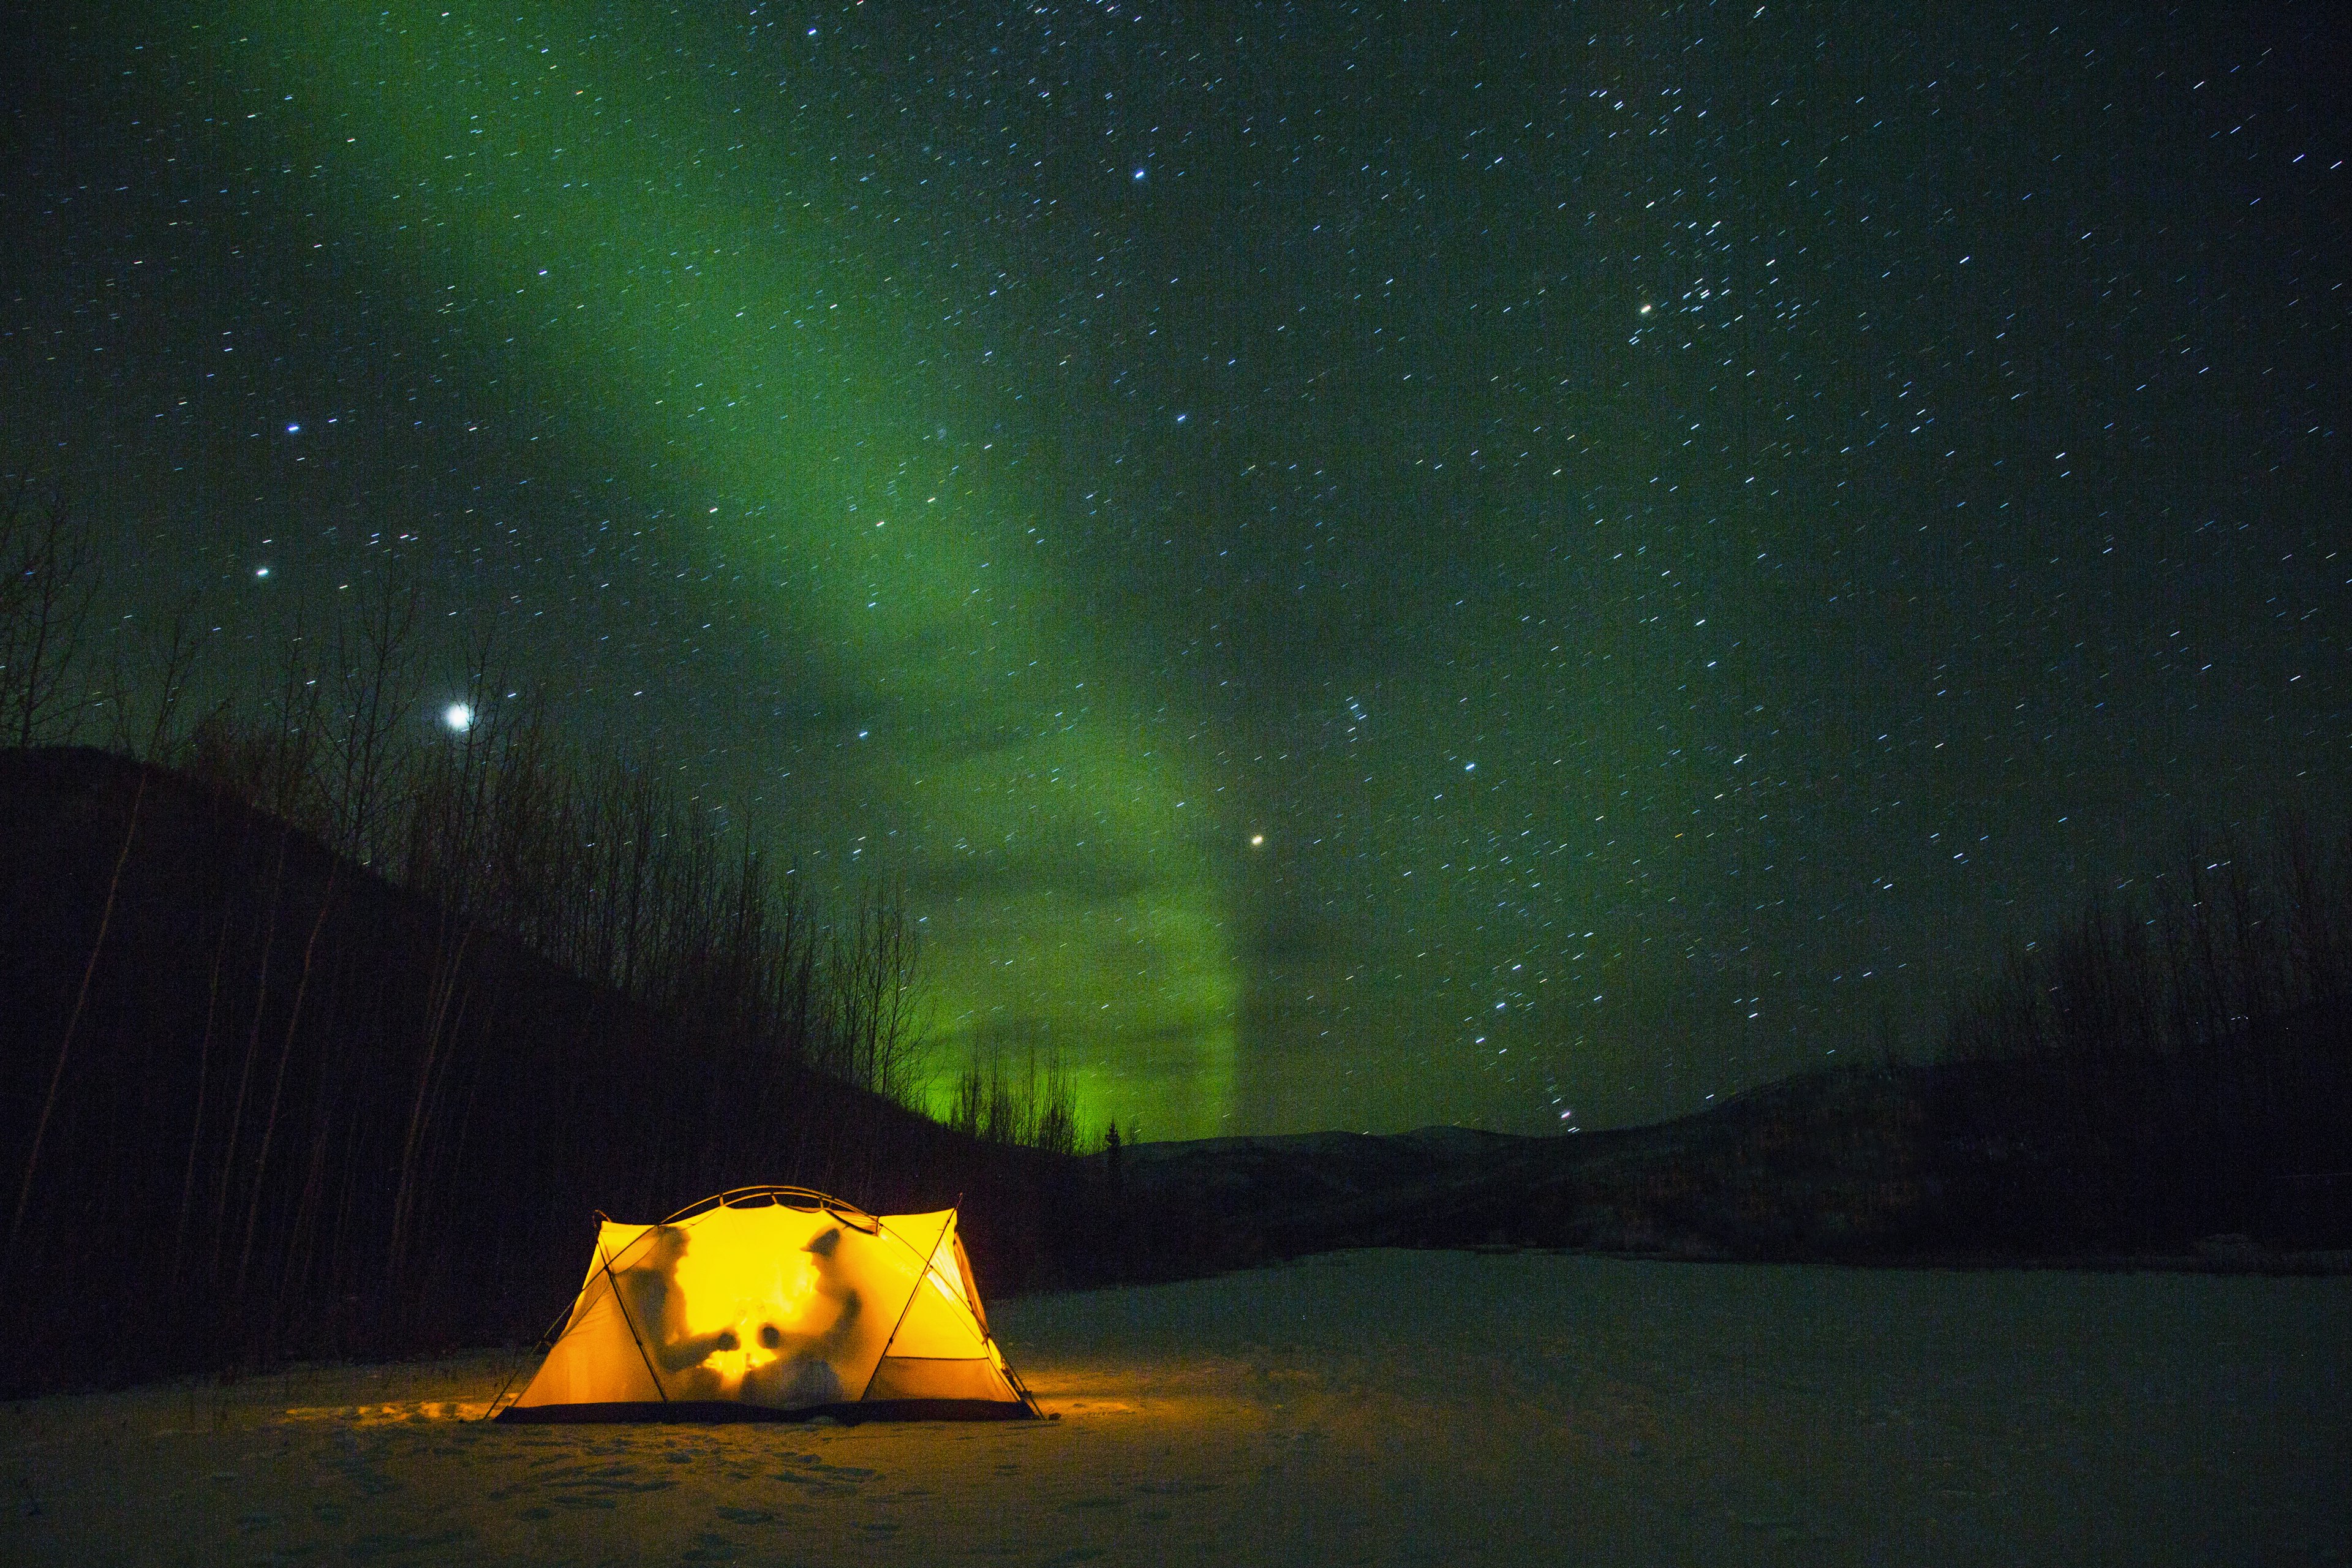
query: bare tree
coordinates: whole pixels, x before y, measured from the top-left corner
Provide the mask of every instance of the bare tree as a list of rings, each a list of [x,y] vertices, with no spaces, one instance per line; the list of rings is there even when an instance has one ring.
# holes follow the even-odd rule
[[[866,889],[848,922],[835,932],[825,969],[833,1033],[822,1066],[833,1075],[903,1103],[911,1093],[917,1044],[917,975],[920,942],[898,888],[880,883]]]
[[[24,1172],[8,1233],[5,1258],[14,1258],[37,1172],[42,1148],[58,1100],[59,1089],[113,916],[126,863],[136,834],[149,777],[148,770],[142,768],[110,881],[103,910],[70,1014],[59,1043],[57,1058],[25,1162]]]
[[[89,612],[100,581],[95,552],[60,499],[37,514],[28,509],[29,480],[20,479],[0,513],[0,738],[21,748],[51,740],[71,741],[83,707],[72,695],[67,681],[79,659]]]
[[[335,742],[338,767],[331,803],[332,843],[340,852],[362,864],[374,864],[386,851],[383,820],[400,753],[393,748],[417,704],[409,651],[419,611],[421,585],[416,574],[395,560],[387,565],[353,619],[338,623],[333,657],[340,698]]]
[[[173,743],[174,725],[203,646],[196,595],[184,595],[172,608],[155,658],[156,692],[154,715],[141,754],[151,763],[163,762]]]

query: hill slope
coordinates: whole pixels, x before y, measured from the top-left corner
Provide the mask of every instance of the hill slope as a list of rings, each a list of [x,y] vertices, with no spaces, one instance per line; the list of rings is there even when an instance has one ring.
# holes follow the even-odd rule
[[[778,1059],[752,1059],[733,1037],[652,1015],[330,854],[306,835],[185,778],[94,751],[0,752],[0,1145],[16,1153],[0,1191],[13,1225],[0,1293],[10,1388],[100,1380],[290,1354],[390,1352],[536,1331],[568,1300],[596,1212],[656,1218],[717,1190],[762,1181],[814,1185],[880,1212],[972,1200],[965,1234],[985,1280],[1009,1288],[1050,1266],[1035,1229],[1054,1169],[1024,1152],[978,1144],[889,1101]]]

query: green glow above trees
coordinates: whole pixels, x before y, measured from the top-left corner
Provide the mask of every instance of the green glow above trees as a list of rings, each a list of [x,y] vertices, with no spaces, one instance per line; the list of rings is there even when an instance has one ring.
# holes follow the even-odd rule
[[[821,663],[825,678],[925,731],[843,750],[821,766],[824,789],[864,806],[874,848],[859,868],[905,880],[926,936],[932,1021],[946,1071],[971,1047],[1061,1060],[1073,1074],[1086,1121],[1139,1120],[1154,1137],[1209,1134],[1232,1108],[1236,995],[1221,849],[1236,839],[1213,782],[1192,776],[1065,592],[1024,479],[983,442],[940,434],[987,427],[990,414],[930,370],[944,346],[919,310],[897,308],[891,273],[866,247],[894,218],[860,203],[831,127],[805,113],[766,124],[666,63],[667,40],[614,35],[607,10],[531,16],[437,5],[356,9],[320,3],[250,8],[222,51],[256,154],[309,162],[317,174],[317,222],[341,235],[417,313],[454,316],[468,351],[597,435],[593,461],[631,468],[698,531],[693,550],[734,582],[739,613],[768,632],[773,658]]]

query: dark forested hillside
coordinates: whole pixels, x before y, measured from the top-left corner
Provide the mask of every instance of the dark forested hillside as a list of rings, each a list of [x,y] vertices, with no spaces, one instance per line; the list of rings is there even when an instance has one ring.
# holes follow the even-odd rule
[[[0,1331],[12,1349],[0,1381],[16,1390],[300,1354],[379,1352],[533,1331],[569,1300],[595,1211],[651,1219],[730,1185],[784,1181],[829,1190],[877,1212],[971,1200],[965,1231],[984,1282],[1009,1289],[1047,1268],[1034,1221],[1065,1163],[969,1139],[730,1028],[656,1011],[556,967],[511,939],[331,854],[312,837],[187,777],[91,750],[0,752],[0,1149],[11,1150]]]

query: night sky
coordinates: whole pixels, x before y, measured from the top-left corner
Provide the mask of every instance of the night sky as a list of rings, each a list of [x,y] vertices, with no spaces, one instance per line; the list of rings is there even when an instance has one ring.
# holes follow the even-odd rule
[[[439,704],[466,695],[460,650],[478,636],[584,749],[646,757],[829,898],[893,878],[920,918],[939,1060],[978,1047],[1067,1063],[1092,1125],[1113,1114],[1151,1138],[1452,1122],[1530,1132],[1653,1121],[1797,1069],[1933,1047],[1948,1003],[2054,917],[2178,852],[2190,826],[2253,830],[2290,808],[2340,828],[2350,791],[2352,101],[2336,7],[1843,5],[520,4],[219,3],[144,14],[60,5],[9,48],[0,195],[0,467],[66,494],[110,563],[110,637],[196,593],[215,683],[262,687],[295,617],[320,626],[402,557],[425,574]]]

